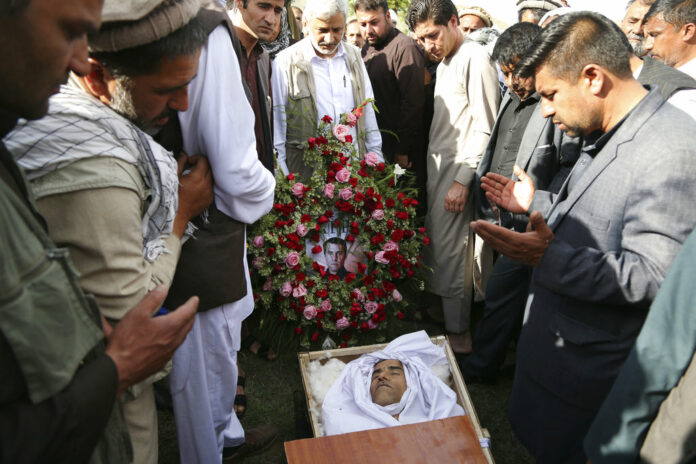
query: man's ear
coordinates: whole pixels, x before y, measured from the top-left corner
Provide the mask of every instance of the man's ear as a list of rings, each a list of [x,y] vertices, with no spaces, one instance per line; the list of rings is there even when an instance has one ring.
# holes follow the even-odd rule
[[[696,43],[696,24],[692,23],[688,23],[681,28],[682,40],[689,43]]]
[[[604,70],[600,66],[593,64],[588,64],[582,70],[580,78],[581,82],[586,85],[589,91],[594,95],[600,95],[604,92],[605,78],[606,78]]]
[[[111,101],[111,96],[108,83],[114,79],[110,72],[98,61],[89,57],[90,71],[84,78],[89,93],[102,101],[109,102]]]

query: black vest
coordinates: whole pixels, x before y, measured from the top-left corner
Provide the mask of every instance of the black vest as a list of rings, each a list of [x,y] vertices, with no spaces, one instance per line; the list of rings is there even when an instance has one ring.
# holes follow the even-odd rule
[[[180,258],[170,290],[164,304],[167,309],[174,310],[194,294],[200,297],[198,312],[205,311],[239,300],[247,295],[246,276],[247,271],[244,265],[245,243],[245,224],[226,216],[213,203],[208,210],[208,223],[199,217],[191,221],[199,228],[195,234],[195,238],[191,238],[182,246]],[[230,35],[237,58],[241,59],[241,46],[234,27],[225,11],[213,0],[206,0],[197,16],[208,35],[220,24],[225,25]],[[183,145],[181,130],[178,118],[171,118],[169,122],[158,135],[157,140],[161,145],[177,154],[181,152]]]
[[[696,89],[696,80],[684,73],[676,69],[666,65],[646,55],[643,59],[643,66],[637,80],[644,85],[651,85],[658,86],[661,94],[665,100],[669,99],[673,94],[680,90],[689,89]]]

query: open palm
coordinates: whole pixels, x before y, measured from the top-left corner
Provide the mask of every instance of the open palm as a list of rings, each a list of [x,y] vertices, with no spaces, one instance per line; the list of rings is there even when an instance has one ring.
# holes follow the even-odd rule
[[[486,196],[488,200],[513,213],[522,214],[528,212],[530,206],[535,192],[535,187],[532,180],[522,169],[515,165],[514,170],[515,175],[519,178],[519,181],[514,181],[501,175],[490,172],[481,179],[481,187],[486,192]]]

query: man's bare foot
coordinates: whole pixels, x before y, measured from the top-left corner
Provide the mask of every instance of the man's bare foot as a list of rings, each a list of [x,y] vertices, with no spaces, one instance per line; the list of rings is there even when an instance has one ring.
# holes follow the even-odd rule
[[[470,330],[460,334],[450,333],[447,336],[451,347],[454,353],[459,354],[470,354],[472,351],[472,340]]]
[[[237,364],[238,370],[238,378],[233,408],[236,415],[241,419],[244,415],[246,411],[247,404],[245,392],[245,385],[246,379],[244,371]]]

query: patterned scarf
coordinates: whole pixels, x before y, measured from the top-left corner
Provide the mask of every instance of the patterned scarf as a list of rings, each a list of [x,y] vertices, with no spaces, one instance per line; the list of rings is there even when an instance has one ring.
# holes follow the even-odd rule
[[[177,165],[172,155],[131,122],[82,90],[68,86],[62,86],[60,92],[51,98],[48,115],[36,121],[21,121],[5,140],[7,147],[19,165],[24,169],[29,180],[33,180],[60,169],[76,161],[99,156],[113,157],[135,165],[151,191],[151,198],[142,219],[143,255],[150,263],[163,253],[169,253],[163,241],[171,232],[178,205],[178,184]]]

